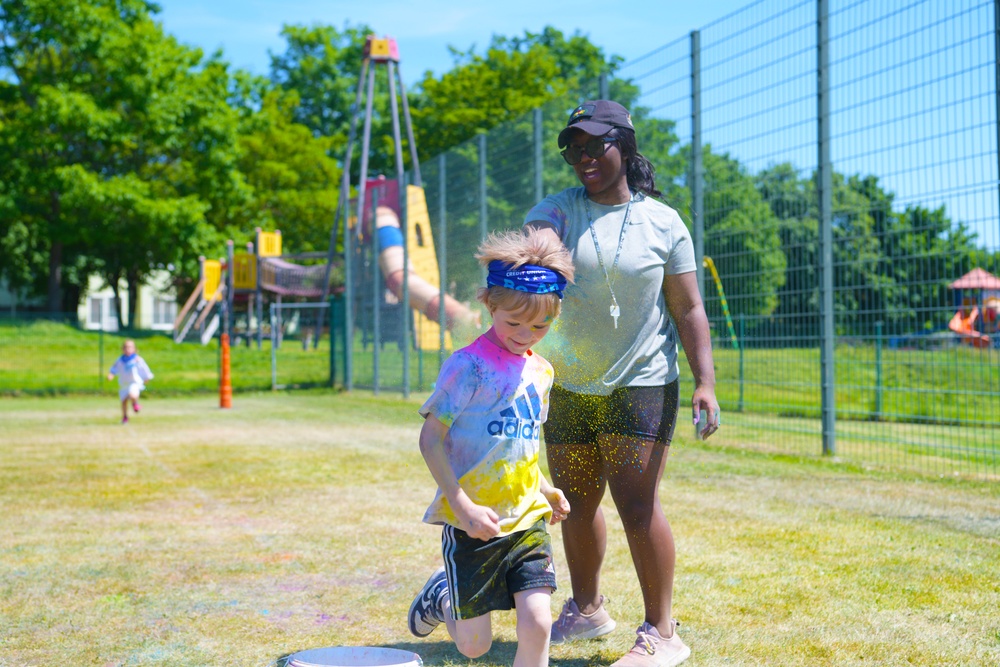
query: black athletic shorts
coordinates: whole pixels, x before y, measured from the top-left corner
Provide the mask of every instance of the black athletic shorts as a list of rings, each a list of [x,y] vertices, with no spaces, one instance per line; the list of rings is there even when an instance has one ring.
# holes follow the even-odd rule
[[[548,417],[543,427],[546,445],[574,444],[597,444],[598,435],[612,435],[630,437],[665,444],[670,444],[676,423],[679,399],[679,382],[675,381],[663,386],[617,388],[609,397],[573,393],[557,385],[551,388]]]
[[[514,594],[531,589],[547,587],[556,591],[556,580],[550,537],[544,520],[539,520],[528,529],[485,541],[470,537],[467,533],[449,525],[445,525],[442,534],[442,551],[451,600],[452,617],[456,620],[476,618],[495,610],[509,610],[514,608]]]

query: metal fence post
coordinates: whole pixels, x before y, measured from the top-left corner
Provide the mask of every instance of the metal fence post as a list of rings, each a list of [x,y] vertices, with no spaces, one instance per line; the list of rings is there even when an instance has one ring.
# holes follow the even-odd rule
[[[703,298],[707,291],[704,285],[704,216],[703,183],[704,175],[702,150],[700,40],[700,31],[692,31],[690,37],[691,61],[691,122],[692,126],[691,149],[691,195],[692,199],[691,210],[696,264],[697,282]]]
[[[380,356],[382,339],[381,318],[381,307],[382,295],[381,272],[378,262],[380,249],[377,227],[377,210],[379,198],[379,190],[376,186],[372,191],[372,203],[371,208],[372,232],[371,237],[372,251],[372,315],[373,349],[372,357],[373,365],[373,395],[378,395],[380,390]],[[404,271],[404,283],[407,278]],[[404,196],[401,189],[400,197]],[[403,311],[405,317],[405,305]]]
[[[329,304],[328,315],[328,323],[330,335],[329,364],[329,377],[328,386],[333,389],[336,385],[336,376],[337,372],[336,355],[336,342],[337,334],[335,308],[335,303],[336,295],[330,294],[327,300]]]
[[[271,367],[272,391],[277,391],[277,361],[276,354],[278,345],[277,336],[277,304],[271,302],[270,307],[270,317],[271,357]]]
[[[543,117],[541,108],[535,108],[533,112],[534,159],[534,180],[535,192],[534,203],[540,202],[544,195],[543,168],[544,170],[543,153]]]
[[[104,337],[103,314],[103,308],[102,311],[102,316],[99,325],[99,379],[100,381],[99,388],[103,387],[103,381],[106,374],[104,371]]]
[[[338,374],[341,380],[341,386],[346,386],[346,378],[345,374],[347,353],[345,321],[345,303],[343,295],[331,294],[329,298],[329,314],[331,338],[330,347],[330,386],[335,388]]]
[[[479,213],[480,233],[480,241],[484,241],[488,233],[487,181],[487,138],[485,133],[478,136],[479,176],[479,201],[480,209]],[[485,284],[486,276],[485,266],[482,270],[482,284]]]
[[[447,195],[446,176],[446,153],[441,153],[438,158],[439,166],[439,227],[437,248],[438,252],[439,274],[439,311],[438,315],[439,325],[439,368],[444,362],[447,321],[445,307],[445,302],[447,279],[447,226],[446,222],[447,212],[446,199]]]
[[[353,235],[347,212],[346,203],[343,225],[344,272],[344,346],[345,346],[343,372],[345,390],[349,391],[353,390],[354,309],[354,286]]]
[[[402,377],[402,394],[404,398],[408,398],[410,394],[410,351],[414,340],[411,334],[410,322],[413,315],[410,298],[408,269],[410,260],[409,251],[409,231],[410,227],[408,219],[409,210],[408,193],[409,174],[403,170],[401,178],[400,193],[401,224],[403,228],[403,265],[404,269],[401,295],[403,324],[402,329],[403,346],[402,353],[403,360]]]
[[[817,0],[817,92],[818,114],[818,184],[820,228],[820,296],[821,339],[820,344],[822,423],[822,451],[825,456],[836,454],[835,426],[834,305],[832,214],[832,181],[830,109],[829,54],[829,23],[828,0]]]
[[[883,371],[882,358],[883,336],[883,321],[880,320],[875,322],[875,330],[876,334],[875,347],[875,364],[876,368],[875,391],[874,412],[873,417],[875,421],[881,421],[883,409]]]
[[[738,315],[739,327],[739,338],[740,344],[738,350],[739,355],[738,364],[739,389],[738,400],[738,412],[744,412],[744,351],[746,346],[745,339],[745,320],[743,314]]]
[[[995,111],[996,111],[995,123],[997,127],[997,145],[994,147],[997,152],[997,160],[998,174],[1000,174],[1000,0],[994,0],[993,6],[994,10],[994,51],[993,55]],[[998,186],[998,205],[1000,205],[1000,186]]]

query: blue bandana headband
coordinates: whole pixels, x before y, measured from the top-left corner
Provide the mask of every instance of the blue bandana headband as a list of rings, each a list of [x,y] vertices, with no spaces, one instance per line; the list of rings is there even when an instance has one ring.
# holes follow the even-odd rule
[[[561,300],[567,283],[565,278],[559,273],[547,268],[535,265],[525,264],[515,269],[510,264],[497,260],[492,260],[488,266],[487,285],[503,287],[509,289],[536,294],[556,293]]]

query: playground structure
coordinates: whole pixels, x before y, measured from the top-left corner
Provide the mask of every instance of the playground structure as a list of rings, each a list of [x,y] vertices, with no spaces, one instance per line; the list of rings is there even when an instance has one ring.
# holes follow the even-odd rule
[[[228,240],[226,258],[217,260],[201,258],[199,282],[175,320],[174,341],[182,342],[196,336],[205,345],[221,330],[249,343],[255,337],[260,349],[268,319],[265,315],[265,304],[277,304],[278,344],[288,327],[305,327],[305,313],[314,314],[315,335],[308,338],[316,344],[323,330],[324,314],[323,308],[297,310],[294,322],[281,322],[282,300],[326,305],[330,302],[332,266],[342,257],[345,286],[341,295],[345,303],[344,332],[361,331],[363,345],[376,341],[376,349],[387,341],[395,341],[406,356],[411,345],[417,349],[451,349],[450,330],[457,327],[479,329],[479,315],[447,294],[440,282],[438,262],[415,147],[407,100],[398,68],[399,56],[395,40],[367,37],[347,146],[339,202],[327,252],[282,255],[282,233],[257,230],[256,243],[248,243],[245,252],[234,253],[234,241]],[[387,67],[397,178],[367,178],[375,75],[378,64]],[[351,159],[368,78],[361,157],[361,179],[352,198],[350,182]],[[412,184],[405,181],[395,82],[399,88],[412,165]],[[325,259],[325,263],[306,266],[299,261]],[[405,183],[405,196],[400,198],[400,183]]]
[[[350,341],[360,319],[363,342],[373,341],[373,359],[376,390],[378,385],[379,352],[388,330],[389,338],[399,340],[402,354],[402,386],[404,397],[409,393],[410,346],[420,349],[437,348],[441,353],[451,345],[449,331],[463,326],[479,327],[478,315],[446,294],[440,278],[404,83],[398,69],[399,51],[394,39],[367,37],[346,148],[338,208],[330,238],[328,266],[332,266],[337,240],[342,237],[345,283],[344,327]],[[396,174],[394,179],[372,179],[368,176],[376,67],[386,68]],[[361,133],[360,175],[355,197],[351,197],[351,172],[353,150],[358,137],[360,109],[365,108]],[[343,367],[346,389],[353,388],[353,347],[348,344]],[[411,164],[409,175],[404,169],[401,125],[405,125]],[[393,319],[392,310],[402,315]]]
[[[175,319],[173,334],[174,341],[178,343],[184,341],[190,332],[196,332],[202,344],[207,344],[219,328],[221,304],[224,297],[224,289],[222,281],[223,271],[223,260],[209,260],[202,256],[199,260],[199,280],[191,294]]]
[[[444,339],[444,348],[452,348],[450,331],[459,328],[479,328],[479,315],[441,290],[436,252],[423,188],[407,184],[405,202],[400,200],[399,181],[380,178],[369,180],[366,185],[366,202],[361,223],[352,215],[349,221],[354,259],[354,284],[371,286],[371,299],[356,297],[359,325],[365,345],[377,336],[384,342],[391,339],[400,342],[399,304],[407,298],[415,315],[413,321],[415,344],[418,349],[435,349]],[[400,224],[405,211],[407,225]],[[381,336],[376,333],[376,328],[381,329]]]
[[[948,286],[954,291],[957,310],[949,323],[949,328],[959,336],[962,342],[978,348],[1000,347],[1000,279],[980,268],[975,268]]]
[[[235,252],[233,240],[227,241],[226,257],[216,260],[200,258],[200,280],[175,320],[174,341],[180,343],[195,333],[202,344],[207,344],[219,330],[243,338],[248,346],[254,337],[260,349],[264,333],[264,301],[281,304],[284,298],[316,299],[323,293],[322,282],[326,275],[326,267],[322,265],[306,266],[292,261],[324,257],[325,253],[282,254],[282,237],[280,231],[266,232],[257,228],[255,243],[247,243],[245,252]]]

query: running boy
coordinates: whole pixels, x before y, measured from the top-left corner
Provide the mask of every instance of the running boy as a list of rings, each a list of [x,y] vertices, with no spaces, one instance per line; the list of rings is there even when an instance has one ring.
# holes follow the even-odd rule
[[[110,382],[117,375],[119,379],[119,395],[122,411],[122,424],[126,424],[128,420],[128,403],[131,401],[134,412],[138,413],[141,408],[138,399],[141,392],[145,387],[145,382],[150,380],[154,377],[148,365],[142,357],[137,354],[135,342],[129,338],[123,344],[123,354],[115,362],[111,368],[107,378]]]
[[[426,418],[419,437],[420,451],[439,488],[423,519],[426,523],[443,525],[442,544],[444,567],[436,569],[412,603],[408,617],[409,630],[418,637],[426,636],[443,621],[460,652],[471,659],[485,654],[492,644],[491,611],[516,609],[518,645],[513,667],[543,667],[547,665],[551,620],[550,596],[557,586],[546,522],[554,524],[566,518],[571,509],[562,491],[553,487],[542,475],[538,465],[541,425],[546,419],[553,372],[550,364],[530,349],[543,338],[560,312],[563,289],[573,277],[573,260],[563,246],[530,229],[489,236],[475,257],[488,268],[487,287],[479,289],[478,297],[491,313],[493,324],[487,332],[451,356],[442,366],[434,392],[419,411]]]

